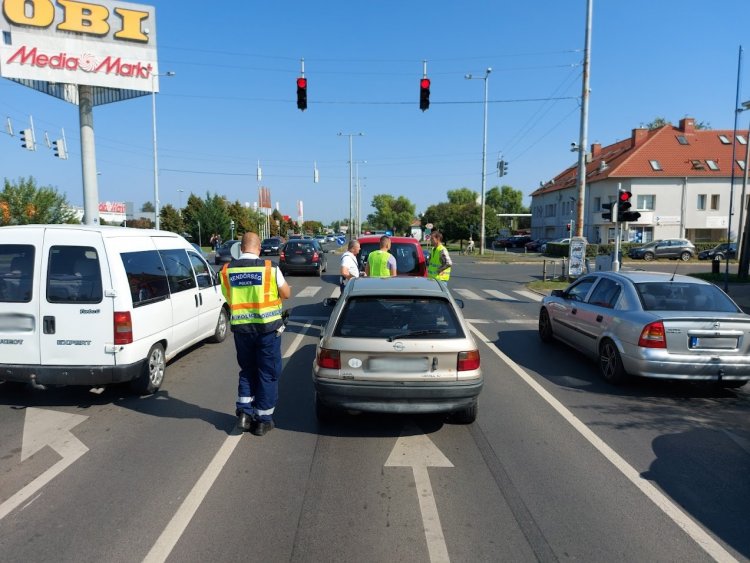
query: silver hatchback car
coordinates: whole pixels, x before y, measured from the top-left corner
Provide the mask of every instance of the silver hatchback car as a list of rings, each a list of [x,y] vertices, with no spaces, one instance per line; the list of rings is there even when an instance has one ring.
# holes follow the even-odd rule
[[[460,423],[473,423],[477,415],[477,399],[483,385],[479,351],[459,308],[444,284],[434,280],[417,277],[361,278],[349,282],[334,307],[329,320],[322,332],[313,364],[312,374],[316,395],[316,414],[320,420],[330,419],[337,409],[395,413],[453,413],[453,420]]]
[[[597,272],[581,278],[564,290],[557,290],[543,299],[539,315],[538,331],[542,341],[547,342],[557,339],[598,360],[601,376],[614,384],[623,382],[631,375],[655,378],[712,381],[724,387],[739,388],[750,380],[750,315],[743,313],[735,303],[715,285],[695,278],[665,273],[633,272]]]

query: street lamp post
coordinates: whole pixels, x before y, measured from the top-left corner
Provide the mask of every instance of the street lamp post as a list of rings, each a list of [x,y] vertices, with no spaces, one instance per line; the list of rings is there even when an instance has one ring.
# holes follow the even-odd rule
[[[171,77],[175,75],[174,71],[169,71],[163,74],[159,74],[155,73],[151,74],[152,89],[151,93],[152,99],[152,122],[153,144],[154,179],[154,198],[155,220],[155,229],[160,230],[160,208],[159,195],[158,172],[157,128],[156,121],[156,78],[162,76]]]
[[[177,190],[178,194],[179,208],[179,213],[181,217],[182,215],[182,194],[184,191],[183,189],[179,189]]]
[[[470,74],[465,75],[466,80],[477,79],[484,80],[484,101],[483,134],[482,168],[481,185],[481,210],[480,233],[480,254],[485,254],[485,220],[486,204],[485,200],[486,180],[486,164],[487,142],[488,106],[488,79],[492,69],[488,66],[483,77],[475,77]]]
[[[349,138],[349,225],[348,230],[349,240],[352,240],[354,234],[353,219],[353,144],[352,140],[354,136],[364,136],[362,132],[356,133],[349,133],[345,134],[339,131],[338,136],[345,136]]]

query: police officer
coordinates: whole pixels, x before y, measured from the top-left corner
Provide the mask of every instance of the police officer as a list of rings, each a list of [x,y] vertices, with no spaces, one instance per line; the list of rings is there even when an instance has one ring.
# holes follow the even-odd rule
[[[273,415],[278,396],[278,380],[282,368],[280,336],[284,329],[282,314],[282,300],[290,298],[291,290],[282,273],[268,260],[259,259],[261,243],[258,234],[245,232],[241,241],[241,255],[221,269],[221,284],[223,292],[231,311],[230,324],[234,336],[237,358],[240,369],[236,409],[238,429],[262,436],[274,428]]]
[[[428,277],[442,281],[447,283],[450,277],[452,262],[447,249],[443,244],[443,236],[441,232],[437,231],[433,231],[430,236],[433,248],[430,254],[428,266]]]
[[[369,253],[365,270],[367,276],[372,277],[395,277],[397,274],[397,265],[395,257],[389,251],[391,244],[390,238],[386,235],[380,238],[379,249]]]

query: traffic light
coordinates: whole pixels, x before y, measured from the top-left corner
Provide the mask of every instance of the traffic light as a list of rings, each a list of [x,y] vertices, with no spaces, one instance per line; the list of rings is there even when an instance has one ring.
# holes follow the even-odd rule
[[[632,196],[631,192],[620,188],[618,195],[617,218],[617,222],[628,222],[637,221],[641,215],[638,211],[629,211],[633,204],[629,203]]]
[[[307,79],[304,77],[299,77],[297,80],[297,108],[303,111],[307,109]]]
[[[22,147],[30,151],[35,151],[36,147],[34,138],[33,129],[25,129],[20,131],[21,143]]]
[[[67,159],[68,157],[64,139],[60,139],[53,141],[53,148],[55,156],[61,159]]]
[[[430,102],[430,86],[431,82],[429,78],[423,77],[420,82],[420,109],[424,112],[429,108]]]
[[[506,175],[508,171],[508,162],[504,160],[500,160],[497,165],[498,171],[498,176],[502,177]]]
[[[612,203],[604,203],[606,204],[602,204],[602,208],[609,212],[607,212],[602,214],[602,220],[609,221],[613,221],[612,211],[613,207],[616,204]]]

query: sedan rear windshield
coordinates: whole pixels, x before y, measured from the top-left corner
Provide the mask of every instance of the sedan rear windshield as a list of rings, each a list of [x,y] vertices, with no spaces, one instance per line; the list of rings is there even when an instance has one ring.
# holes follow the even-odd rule
[[[454,311],[453,306],[448,300],[439,298],[387,297],[354,297],[347,302],[334,332],[334,336],[357,338],[371,338],[380,339],[393,337],[406,338],[446,339],[451,338],[464,338],[464,333]]]
[[[396,258],[397,266],[397,272],[399,275],[412,274],[419,274],[419,260],[416,240],[415,243],[391,243],[390,253]],[[367,262],[367,258],[372,251],[379,249],[379,242],[361,243],[361,247],[359,257],[363,264]]]
[[[734,313],[740,311],[728,297],[720,289],[713,285],[684,282],[646,282],[634,284],[641,300],[644,310],[651,311],[685,311]]]

